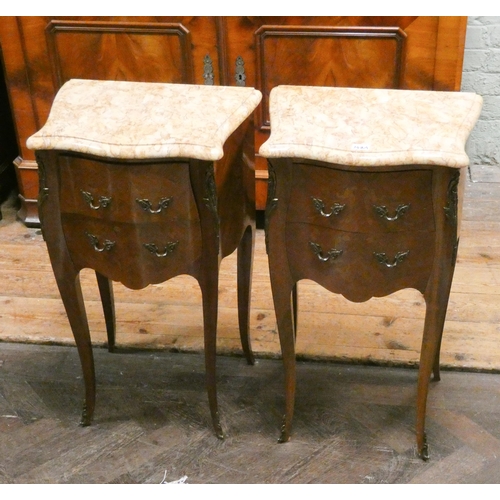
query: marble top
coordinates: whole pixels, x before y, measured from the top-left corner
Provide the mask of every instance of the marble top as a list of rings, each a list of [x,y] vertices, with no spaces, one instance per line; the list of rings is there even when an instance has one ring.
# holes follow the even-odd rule
[[[437,165],[460,168],[470,164],[464,149],[466,141],[480,114],[482,106],[482,97],[474,93],[433,91],[291,86],[290,86],[279,86],[272,89],[270,96],[271,137],[260,147],[259,153],[267,158],[287,157],[311,159],[331,163],[359,166],[405,165],[414,164]]]
[[[73,79],[64,84],[56,95],[46,125],[27,140],[27,147],[34,150],[57,149],[113,158],[130,159],[186,157],[204,160],[217,160],[223,157],[223,145],[232,132],[252,113],[261,100],[261,93],[253,88],[221,86],[215,86]]]

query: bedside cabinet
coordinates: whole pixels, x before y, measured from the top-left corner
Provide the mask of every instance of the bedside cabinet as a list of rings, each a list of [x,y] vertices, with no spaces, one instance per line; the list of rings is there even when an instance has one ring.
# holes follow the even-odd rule
[[[285,371],[286,408],[280,441],[287,441],[290,436],[295,393],[295,342],[297,323],[297,281],[310,279],[353,302],[362,302],[374,297],[382,297],[405,288],[414,288],[422,293],[427,304],[418,377],[416,431],[418,452],[423,459],[429,458],[424,429],[426,404],[431,372],[439,380],[439,351],[458,246],[463,189],[468,159],[464,151],[465,142],[480,113],[482,99],[475,94],[445,92],[282,86],[274,88],[271,94],[271,137],[260,149],[260,154],[268,159],[270,173],[266,214],[266,240],[272,289]]]
[[[207,391],[213,424],[218,437],[224,437],[219,420],[215,380],[219,266],[222,259],[237,249],[238,312],[242,347],[248,363],[254,363],[248,331],[251,277],[255,227],[253,148],[250,139],[253,133],[252,112],[261,100],[261,93],[251,88],[86,80],[69,80],[58,92],[45,127],[28,139],[27,146],[35,151],[40,174],[39,210],[43,233],[56,279],[80,356],[85,381],[85,399],[82,424],[89,425],[95,408],[95,376],[90,334],[78,277],[81,268],[95,269],[104,312],[110,352],[115,346],[115,321],[112,281],[117,281],[132,289],[140,289],[182,274],[191,275],[198,280],[202,293]]]

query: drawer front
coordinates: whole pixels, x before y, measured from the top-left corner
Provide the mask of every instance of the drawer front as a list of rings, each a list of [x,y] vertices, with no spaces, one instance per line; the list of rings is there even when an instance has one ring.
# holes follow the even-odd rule
[[[347,231],[368,233],[373,232],[400,232],[414,230],[434,230],[434,223],[432,189],[432,170],[421,170],[390,172],[352,172],[308,165],[294,164],[287,219],[291,222],[303,222]]]
[[[287,255],[295,280],[310,278],[333,292],[342,294],[350,300],[357,302],[363,301],[375,296],[384,296],[404,288],[415,288],[423,293],[431,272],[435,250],[434,232],[408,232],[381,234],[352,233],[334,230],[298,223],[289,223],[286,230]]]
[[[173,223],[139,224],[110,223],[96,219],[82,217],[78,215],[67,214],[62,216],[63,233],[70,253],[75,265],[82,268],[88,267],[96,270],[113,280],[121,282],[129,288],[138,289],[153,283],[159,283],[181,274],[191,274],[201,258],[201,232],[198,224],[177,222]]]
[[[61,212],[79,214],[98,219],[120,222],[147,223],[156,223],[168,220],[199,220],[198,213],[191,187],[188,164],[183,162],[159,164],[117,164],[72,157],[62,157],[60,165],[61,205]]]

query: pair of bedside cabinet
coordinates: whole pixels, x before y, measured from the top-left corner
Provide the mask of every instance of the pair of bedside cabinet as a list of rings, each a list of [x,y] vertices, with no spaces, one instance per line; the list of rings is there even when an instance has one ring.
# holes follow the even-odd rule
[[[249,136],[253,132],[252,113],[262,99],[259,91],[250,88],[71,80],[59,90],[46,125],[28,140],[28,147],[35,150],[40,172],[39,213],[54,273],[76,342],[84,374],[86,393],[82,424],[89,425],[95,405],[95,379],[91,343],[78,276],[81,269],[88,266],[96,271],[107,326],[109,350],[113,350],[115,326],[111,281],[118,281],[135,290],[186,273],[198,279],[202,292],[207,390],[213,424],[217,435],[223,437],[218,414],[215,377],[218,276],[219,261],[237,249],[238,308],[241,342],[248,363],[254,363],[249,336],[249,304],[255,224],[253,150]],[[280,442],[290,438],[295,394],[295,340],[297,332],[297,281],[308,278],[356,303],[412,286],[423,294],[427,305],[417,391],[417,448],[423,459],[429,458],[424,429],[426,401],[431,373],[439,380],[439,351],[458,244],[464,172],[469,162],[463,146],[480,113],[482,100],[474,94],[446,92],[283,86],[275,87],[270,94],[271,136],[259,151],[269,161],[269,183],[265,230],[271,284],[285,371],[285,413]]]

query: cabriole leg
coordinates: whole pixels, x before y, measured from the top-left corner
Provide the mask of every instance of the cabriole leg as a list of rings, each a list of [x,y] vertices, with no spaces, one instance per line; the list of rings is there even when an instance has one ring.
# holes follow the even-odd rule
[[[253,365],[255,360],[251,347],[251,342],[249,334],[250,318],[250,302],[251,296],[252,274],[254,243],[254,228],[248,226],[244,233],[237,250],[238,311],[238,316],[240,337],[244,354],[248,364]]]

